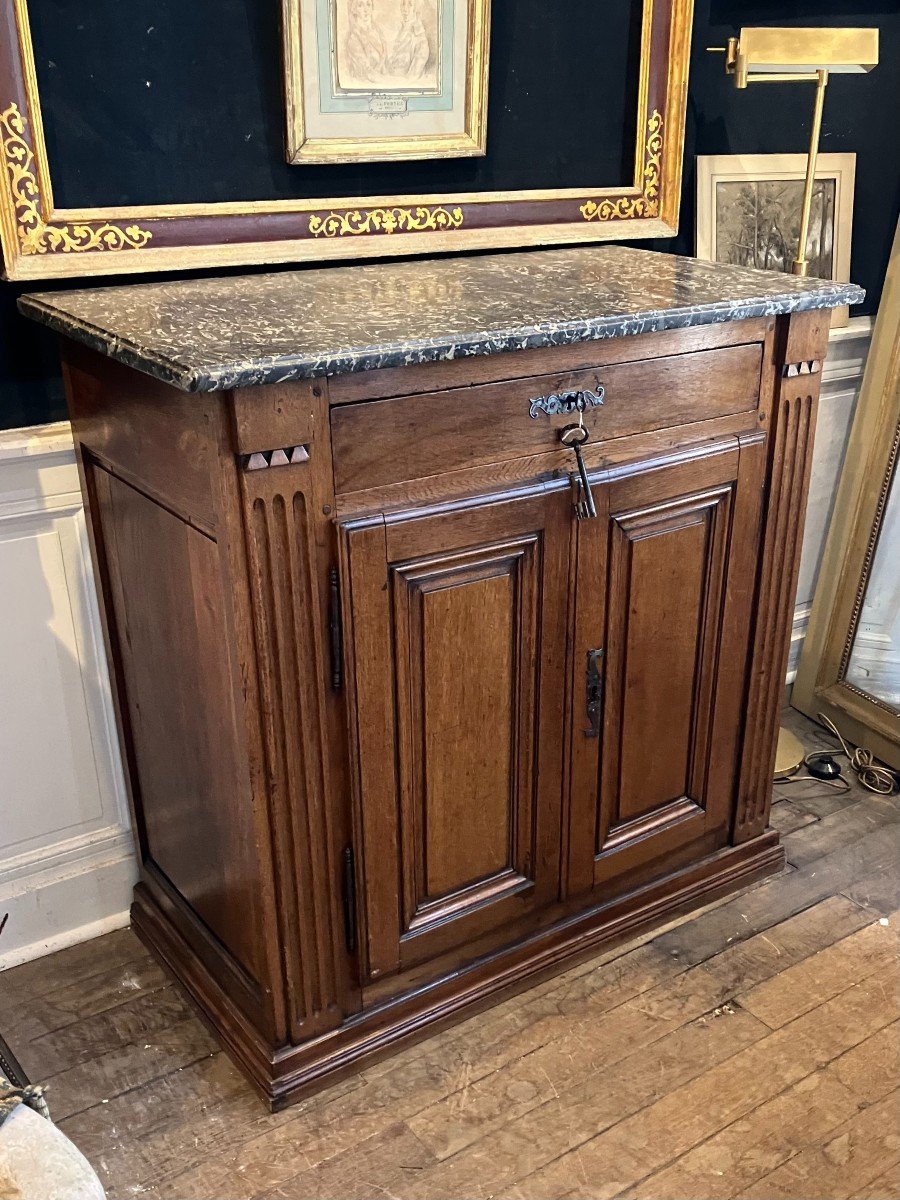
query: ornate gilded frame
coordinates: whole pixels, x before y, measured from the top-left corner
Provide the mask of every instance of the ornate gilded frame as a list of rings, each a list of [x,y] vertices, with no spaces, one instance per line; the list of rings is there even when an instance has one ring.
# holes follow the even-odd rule
[[[465,129],[457,133],[421,135],[380,139],[339,137],[323,138],[309,136],[303,94],[303,49],[301,33],[301,0],[282,0],[282,35],[285,88],[287,161],[293,164],[386,161],[485,155],[487,139],[487,91],[489,70],[490,0],[467,0],[468,21],[465,120]]]
[[[0,0],[0,140],[4,162],[0,184],[0,230],[6,278],[18,280],[375,256],[671,236],[677,230],[681,188],[683,144],[693,0],[644,0],[634,183],[630,186],[448,195],[396,196],[68,209],[54,207],[26,0]]]
[[[896,474],[900,449],[900,229],[898,225],[891,258],[820,572],[809,624],[792,696],[792,705],[813,718],[824,712],[854,744],[867,746],[878,757],[900,771],[900,717],[893,708],[858,687],[846,677],[875,556],[881,550],[879,539],[891,487],[900,487]]]

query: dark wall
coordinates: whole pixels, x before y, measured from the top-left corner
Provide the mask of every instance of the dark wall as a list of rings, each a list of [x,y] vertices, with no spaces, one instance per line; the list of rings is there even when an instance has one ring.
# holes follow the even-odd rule
[[[705,47],[720,44],[741,25],[878,25],[881,31],[881,65],[869,76],[834,77],[828,89],[822,143],[823,151],[856,151],[858,160],[851,275],[868,290],[867,303],[856,312],[875,312],[900,202],[900,156],[896,126],[900,96],[900,12],[894,0],[870,0],[855,6],[848,0],[697,0],[685,151],[684,190],[680,234],[674,239],[636,244],[688,255],[694,251],[695,154],[800,152],[807,145],[812,96],[809,85],[762,86],[738,93],[725,75],[721,55],[707,54]],[[267,160],[209,151],[206,162],[184,107],[191,101],[173,84],[169,101],[183,113],[180,124],[152,117],[169,132],[161,136],[133,121],[124,140],[103,123],[125,110],[104,105],[103,89],[78,93],[95,116],[75,125],[65,89],[79,62],[86,78],[97,74],[85,51],[98,40],[42,45],[55,28],[71,27],[73,0],[31,0],[36,42],[41,67],[51,161],[65,169],[72,195],[59,195],[66,203],[219,198],[243,195],[249,172],[266,171],[267,194],[282,194],[296,176],[281,162],[281,109],[277,86],[265,65],[278,57],[273,32],[274,0],[224,0],[216,9],[220,32],[230,12],[244,53],[253,55],[257,80],[250,141],[268,137]],[[504,141],[494,169],[509,172],[518,161],[525,172],[548,168],[566,184],[583,164],[585,178],[597,178],[603,164],[618,164],[633,133],[622,116],[597,128],[573,119],[591,94],[632,92],[634,81],[615,63],[634,34],[635,0],[618,0],[614,34],[590,60],[596,69],[549,73],[540,65],[552,57],[570,65],[575,43],[563,32],[547,38],[544,0],[494,0],[494,37],[489,135]],[[53,336],[17,315],[14,299],[24,290],[122,283],[122,278],[19,285],[0,283],[0,429],[59,419],[65,411]],[[116,40],[116,88],[149,77],[160,93],[176,67],[146,38],[125,37]],[[379,190],[409,191],[446,168],[461,188],[478,184],[464,175],[485,165],[391,164],[379,169]],[[159,44],[173,46],[186,61],[177,63],[178,80],[189,70],[209,72],[202,40],[172,29]],[[167,11],[173,21],[203,7],[158,0],[152,5],[138,1],[115,9],[142,23],[148,12]],[[569,21],[582,30],[585,14],[608,8],[591,0],[571,0],[552,8],[555,21]],[[215,104],[227,111],[220,127],[232,129],[231,107],[247,115],[247,97],[236,107],[218,85]],[[97,179],[121,181],[122,195],[87,194]],[[79,0],[88,33],[99,6]],[[333,186],[324,167],[315,188]],[[177,179],[179,195],[162,194]],[[55,22],[50,19],[57,6],[67,14]],[[60,68],[69,50],[72,54],[68,72]],[[537,177],[514,186],[538,186]],[[107,55],[109,37],[98,41]]]
[[[582,179],[618,182],[633,172],[642,0],[566,0],[549,20],[547,0],[493,0],[487,155],[406,162],[288,165],[283,154],[284,112],[280,65],[279,0],[117,0],[76,0],[80,18],[73,20],[74,0],[28,0],[50,160],[57,172],[56,199],[60,207],[225,201],[277,198],[441,193],[547,188]],[[109,44],[137,48],[131,55],[110,56]],[[222,63],[235,65],[222,86]]]
[[[857,171],[851,263],[851,278],[867,289],[867,300],[854,314],[876,312],[900,204],[900,6],[894,0],[765,0],[698,0],[695,21],[685,148],[683,196],[679,236],[654,246],[680,254],[693,254],[696,186],[695,155],[803,152],[808,144],[813,96],[810,84],[757,85],[739,92],[724,75],[721,55],[707,53],[706,47],[720,45],[742,25],[797,26],[876,26],[880,28],[880,64],[870,75],[833,75],[827,87],[821,145],[822,152],[857,152]]]

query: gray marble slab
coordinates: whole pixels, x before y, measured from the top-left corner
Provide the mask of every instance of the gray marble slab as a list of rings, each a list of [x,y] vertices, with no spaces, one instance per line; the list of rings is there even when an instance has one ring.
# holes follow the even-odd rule
[[[18,303],[24,314],[119,361],[187,391],[209,391],[585,341],[858,303],[865,294],[856,286],[735,267],[618,246],[590,247],[472,257],[446,258],[40,293],[23,296]]]

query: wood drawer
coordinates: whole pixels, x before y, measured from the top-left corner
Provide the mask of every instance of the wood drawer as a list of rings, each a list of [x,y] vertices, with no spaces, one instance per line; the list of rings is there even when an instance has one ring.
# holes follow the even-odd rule
[[[759,401],[762,346],[756,343],[552,375],[543,375],[477,386],[340,406],[331,411],[336,493],[354,492],[457,470],[552,451],[559,447],[558,429],[578,419],[574,415],[531,416],[532,400],[564,392],[604,389],[604,405],[584,413],[592,443],[753,410]]]

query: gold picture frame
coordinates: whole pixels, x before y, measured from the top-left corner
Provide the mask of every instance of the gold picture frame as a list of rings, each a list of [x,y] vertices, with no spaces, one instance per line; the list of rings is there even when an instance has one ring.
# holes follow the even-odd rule
[[[808,156],[802,154],[769,154],[697,156],[696,257],[710,261],[767,268],[760,253],[759,260],[738,260],[723,250],[718,237],[723,207],[730,189],[739,200],[739,190],[751,186],[771,191],[786,183],[792,185],[790,220],[795,218],[798,228]],[[828,253],[832,269],[826,277],[838,282],[849,282],[856,165],[856,153],[821,153],[817,159],[816,182],[819,187],[829,189],[828,200],[830,207],[826,232],[830,238]],[[850,311],[845,307],[833,311],[832,328],[846,326]],[[790,271],[795,250],[788,246],[784,259],[768,269]],[[811,255],[810,275],[815,275],[815,255]],[[769,194],[770,206],[777,201]]]
[[[263,199],[255,201],[62,208],[54,203],[26,0],[0,0],[0,239],[6,278],[24,280],[389,256],[667,237],[677,232],[681,195],[682,163],[693,0],[643,0],[634,175],[623,185],[479,193],[338,197],[323,199]]]
[[[339,76],[340,50],[347,40],[338,37],[338,0],[282,0],[282,29],[285,87],[287,161],[293,164],[391,161],[485,155],[486,149],[490,30],[490,0],[431,0],[438,30],[437,49],[429,47],[434,77],[424,79],[421,88],[400,86],[397,80],[356,80],[357,86],[342,88]],[[412,112],[409,106],[417,103],[435,106],[449,104],[458,124],[455,130],[427,129],[428,122],[447,124],[448,118],[441,109]],[[323,127],[351,125],[356,120],[356,134],[317,135],[312,131],[316,121]],[[376,28],[379,74],[386,75],[391,56],[386,39],[380,39]],[[310,114],[307,106],[327,83],[322,99],[339,112]],[[380,0],[381,5],[398,14],[425,0]],[[411,120],[426,128],[418,132],[390,131],[392,125]],[[323,68],[309,81],[305,55]],[[465,14],[465,26],[453,36],[460,10]],[[345,0],[349,7],[356,3],[372,5],[373,0]],[[373,134],[366,131],[366,122],[374,123],[380,132]],[[440,25],[448,24],[445,46]],[[433,30],[422,30],[420,36],[425,40]],[[398,40],[405,34],[401,18]],[[383,111],[373,118],[373,107]],[[461,72],[463,79],[453,82]]]
[[[814,719],[821,713],[830,718],[852,744],[864,746],[895,769],[900,771],[900,711],[853,678],[851,662],[877,557],[887,554],[886,563],[894,562],[898,551],[884,542],[888,504],[899,502],[897,469],[900,450],[900,229],[898,225],[839,487],[791,701],[793,706]]]

